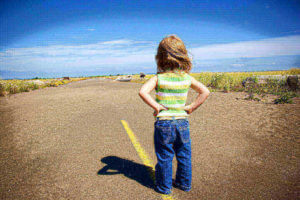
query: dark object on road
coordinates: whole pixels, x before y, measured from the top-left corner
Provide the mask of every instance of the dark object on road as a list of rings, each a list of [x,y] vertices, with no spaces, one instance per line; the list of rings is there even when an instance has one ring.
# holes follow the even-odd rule
[[[294,91],[298,89],[299,87],[298,83],[299,84],[298,76],[288,76],[287,81],[287,83],[290,89],[294,90]]]
[[[144,73],[140,73],[140,78],[143,78],[141,79],[145,78],[146,75]]]
[[[63,80],[70,80],[70,77],[63,77]]]

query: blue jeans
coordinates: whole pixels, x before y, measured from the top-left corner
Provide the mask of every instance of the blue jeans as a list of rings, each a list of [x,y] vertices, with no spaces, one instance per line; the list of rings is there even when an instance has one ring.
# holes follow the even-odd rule
[[[167,194],[171,193],[172,183],[172,161],[175,153],[177,160],[177,169],[175,182],[174,184],[181,189],[188,192],[191,188],[192,169],[191,164],[191,143],[189,127],[189,123],[188,119],[174,119],[172,120],[157,120],[154,125],[155,125],[154,142],[155,146],[155,150],[157,158],[157,163],[155,167],[156,190],[162,193]]]

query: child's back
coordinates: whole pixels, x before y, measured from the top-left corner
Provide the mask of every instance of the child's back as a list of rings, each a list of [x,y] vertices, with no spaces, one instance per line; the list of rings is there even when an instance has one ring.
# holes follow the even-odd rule
[[[186,102],[188,91],[191,85],[191,76],[184,72],[180,73],[166,72],[168,73],[162,73],[157,75],[156,99],[157,102],[167,108],[169,110],[163,110],[156,116],[158,117],[169,116],[188,116],[188,115],[184,109]]]

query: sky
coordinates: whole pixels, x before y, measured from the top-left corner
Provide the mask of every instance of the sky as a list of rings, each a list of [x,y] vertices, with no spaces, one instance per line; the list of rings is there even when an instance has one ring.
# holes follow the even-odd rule
[[[168,35],[175,34],[183,40],[192,59],[193,67],[192,72],[198,72],[209,71],[214,72],[284,70],[293,67],[300,67],[300,2],[296,0],[283,1],[275,0],[254,1],[248,0],[228,0],[178,1],[174,0],[154,1],[138,1],[54,0],[48,1],[20,0],[1,0],[0,5],[0,77],[4,79],[20,78],[105,75],[113,74],[156,73],[156,64],[154,59],[159,42]]]

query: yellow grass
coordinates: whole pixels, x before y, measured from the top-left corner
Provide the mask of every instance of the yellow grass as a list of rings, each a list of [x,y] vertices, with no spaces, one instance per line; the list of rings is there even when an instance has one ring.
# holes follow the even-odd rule
[[[4,96],[8,94],[13,94],[21,92],[29,92],[29,91],[41,88],[50,87],[56,87],[60,85],[66,84],[70,82],[88,79],[86,78],[70,78],[70,80],[49,79],[35,79],[15,80],[16,79],[8,80],[0,80],[0,96]],[[32,81],[37,80],[44,82],[44,83],[40,85],[33,82]]]

